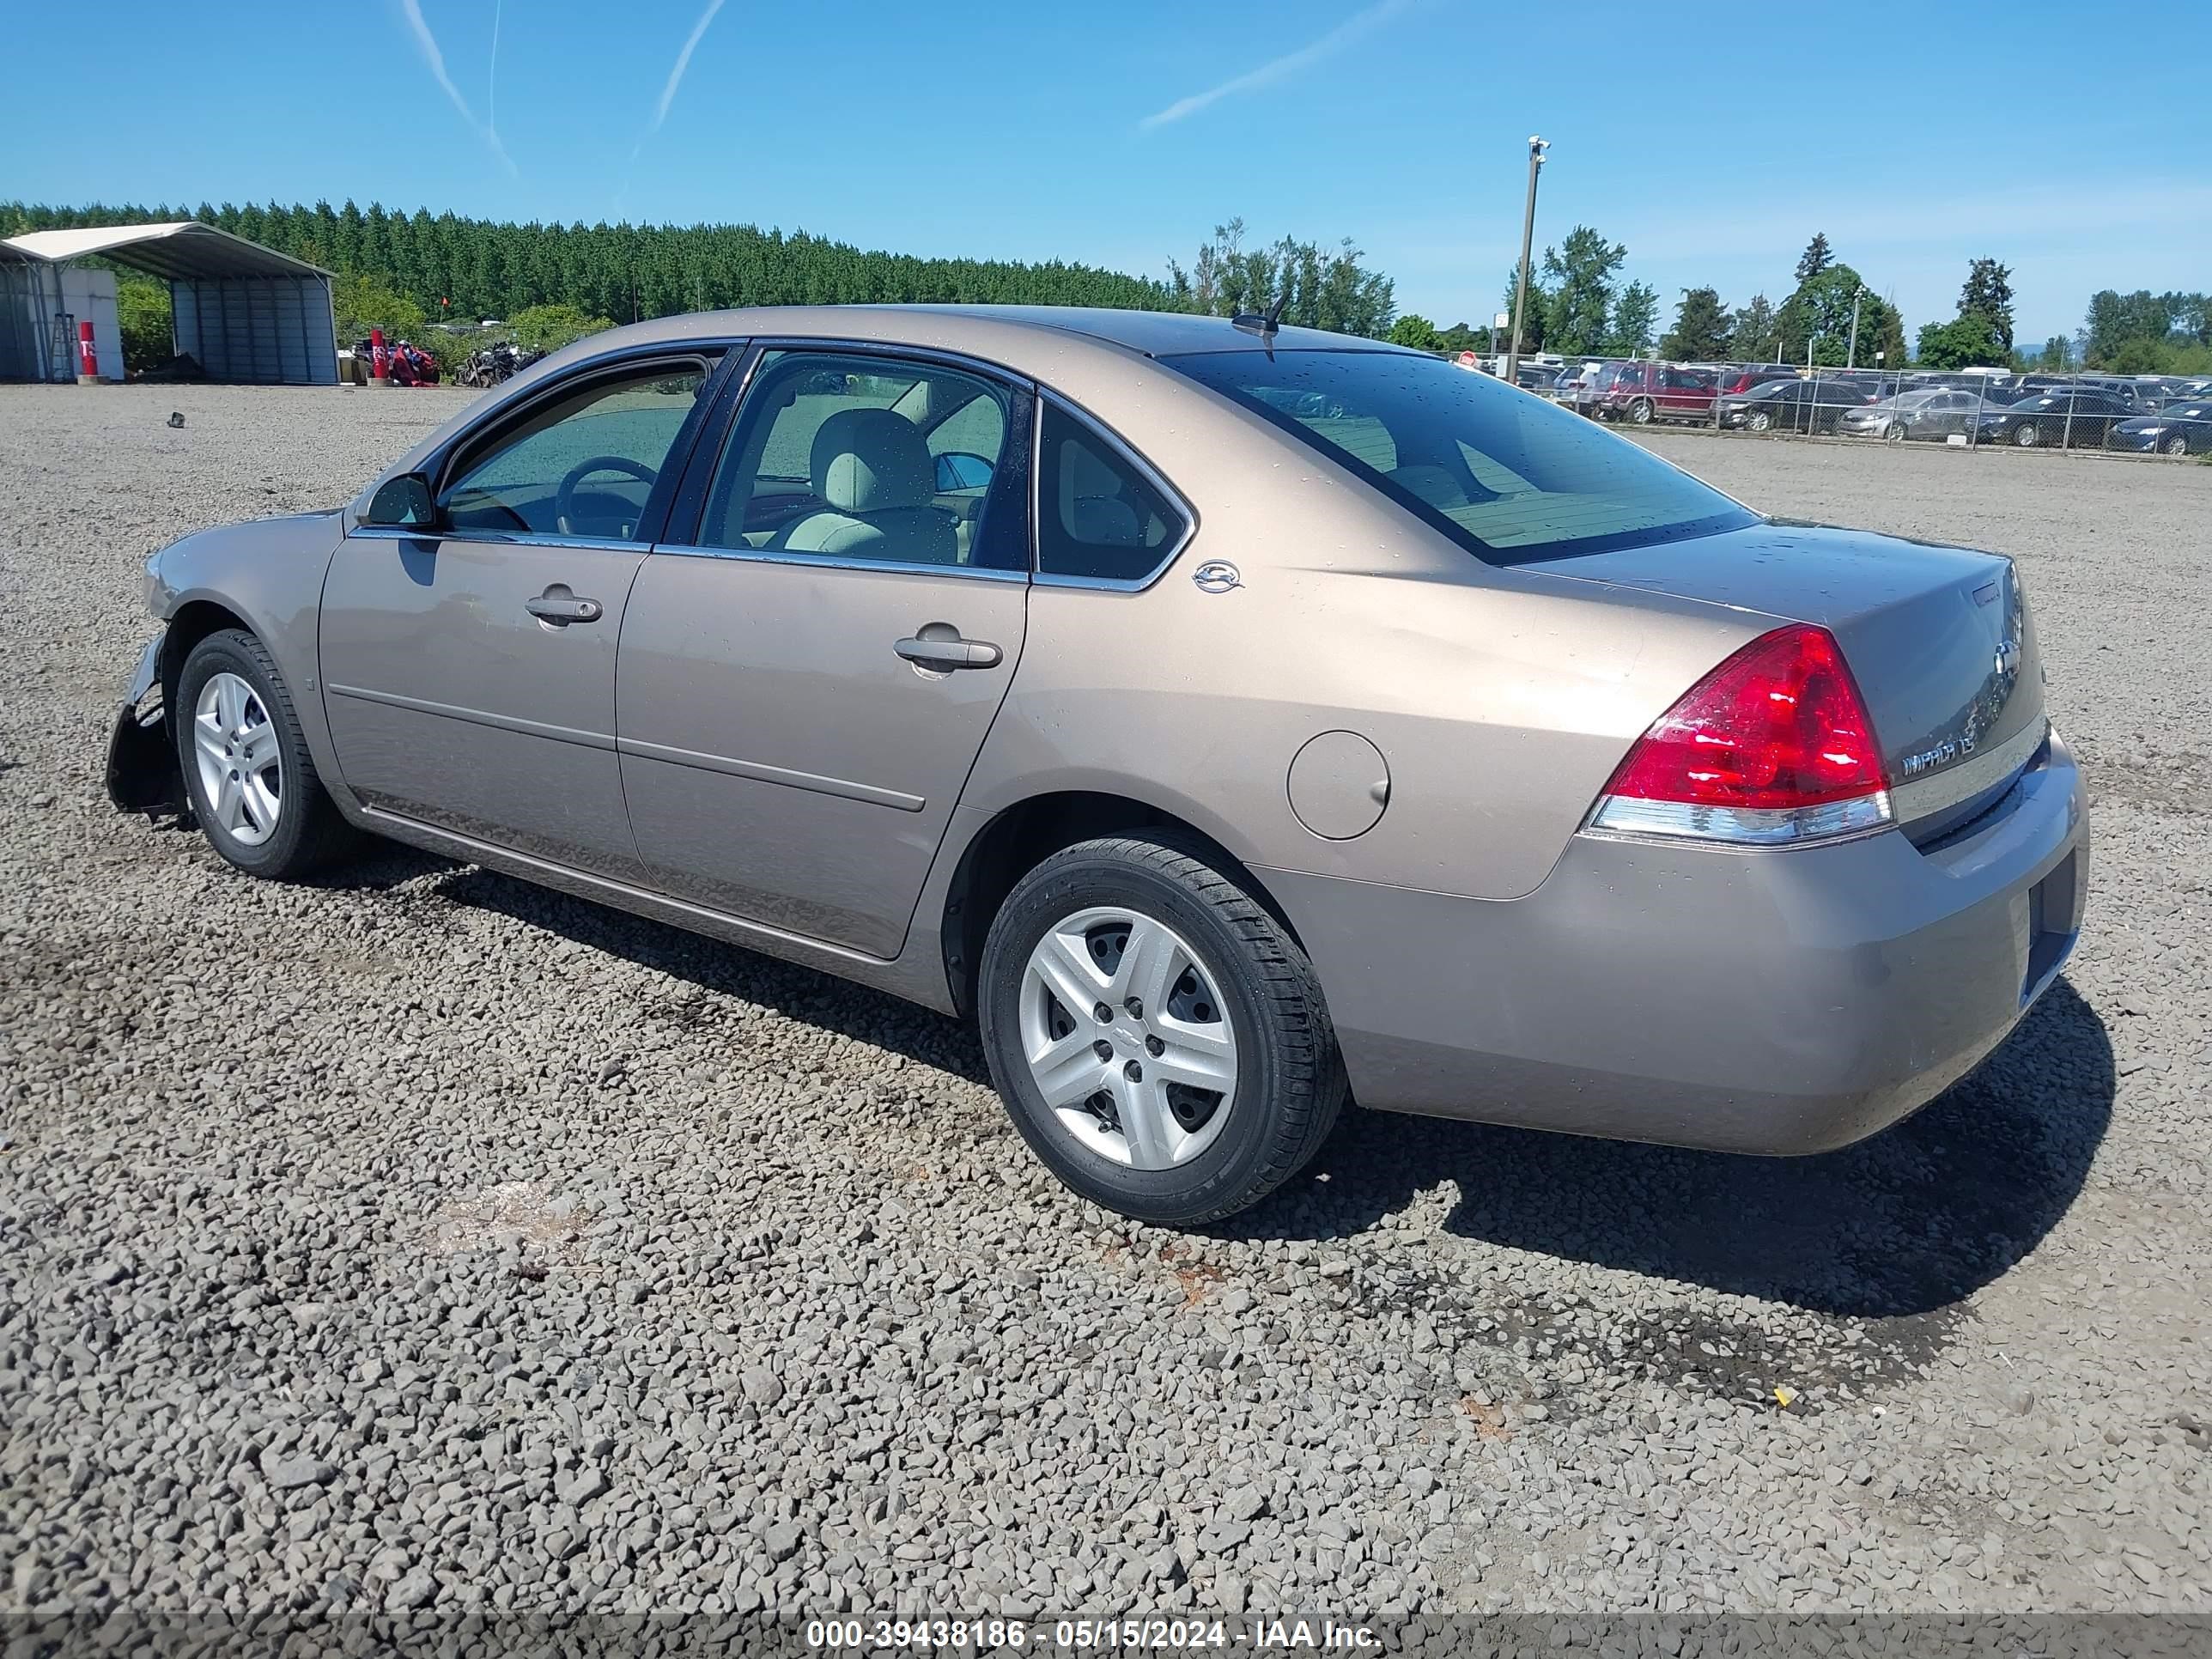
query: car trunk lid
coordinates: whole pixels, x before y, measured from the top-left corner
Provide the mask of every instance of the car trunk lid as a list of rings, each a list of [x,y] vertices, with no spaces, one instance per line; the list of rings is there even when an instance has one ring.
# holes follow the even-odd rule
[[[1774,521],[1722,535],[1544,562],[1547,574],[1684,597],[1784,622],[1814,623],[1833,634],[1864,696],[1889,776],[1897,821],[1922,843],[1978,815],[2002,796],[2040,748],[2046,731],[2042,675],[2032,623],[2012,561],[1999,556],[1862,532]]]

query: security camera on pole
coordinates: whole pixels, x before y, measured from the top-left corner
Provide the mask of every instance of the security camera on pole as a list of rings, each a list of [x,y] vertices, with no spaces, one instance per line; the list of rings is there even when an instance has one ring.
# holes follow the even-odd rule
[[[1517,364],[1529,277],[1529,265],[1533,244],[1533,227],[1539,172],[1549,143],[1534,134],[1528,138],[1529,161],[1522,250],[1516,280],[1512,328],[1504,366],[1503,377],[1510,384],[1517,384]]]

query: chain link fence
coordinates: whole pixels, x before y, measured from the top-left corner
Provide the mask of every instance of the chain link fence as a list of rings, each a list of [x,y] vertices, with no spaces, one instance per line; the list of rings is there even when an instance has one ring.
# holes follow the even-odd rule
[[[1516,374],[1519,385],[1592,419],[1629,426],[1701,428],[1722,434],[2057,453],[2089,451],[2179,459],[2212,455],[2212,377],[2030,372],[1894,370],[1765,363],[1686,363],[1652,359],[1540,356],[1523,359]],[[1472,365],[1497,372],[1496,362]]]

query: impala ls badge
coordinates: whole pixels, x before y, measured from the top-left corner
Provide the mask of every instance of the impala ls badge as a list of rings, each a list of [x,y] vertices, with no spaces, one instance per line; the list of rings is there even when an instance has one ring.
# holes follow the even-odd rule
[[[1240,573],[1235,565],[1226,561],[1215,560],[1201,563],[1193,573],[1193,582],[1203,592],[1212,594],[1223,593],[1241,586]]]
[[[2001,678],[2009,679],[2017,673],[2021,648],[2018,642],[2010,639],[2000,640],[1996,648],[1994,665],[1996,675]]]

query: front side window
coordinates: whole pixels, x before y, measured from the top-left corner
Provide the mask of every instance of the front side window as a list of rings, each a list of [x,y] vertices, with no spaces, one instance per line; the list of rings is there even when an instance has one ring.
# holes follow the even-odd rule
[[[938,363],[861,355],[773,349],[758,364],[714,477],[696,540],[700,545],[895,564],[1024,570],[1028,563],[1024,446],[1007,441],[1019,428],[1012,392],[981,376]]]
[[[1466,374],[1425,356],[1381,351],[1236,350],[1167,356],[1164,364],[1238,404],[1333,460],[1489,562],[1509,564],[1710,534],[1759,523],[1756,515],[1643,449],[1552,404],[1516,397],[1486,377]],[[1285,414],[1289,399],[1316,397],[1319,414]]]
[[[1188,522],[1180,510],[1115,445],[1064,410],[1048,402],[1042,416],[1040,455],[1037,568],[1041,574],[1096,581],[1139,582],[1155,574],[1181,540]],[[1431,359],[1450,374],[1464,374],[1440,360]]]
[[[489,444],[461,454],[440,500],[444,522],[453,529],[635,540],[652,491],[708,378],[708,366],[702,359],[665,361],[592,378],[578,388],[537,404],[515,424],[495,434]]]

